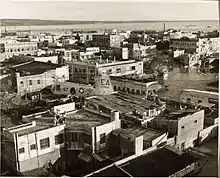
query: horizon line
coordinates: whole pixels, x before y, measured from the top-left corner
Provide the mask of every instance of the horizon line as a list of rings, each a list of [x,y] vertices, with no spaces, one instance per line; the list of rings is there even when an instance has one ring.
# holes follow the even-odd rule
[[[196,19],[190,20],[186,19],[182,20],[137,20],[139,19],[131,20],[72,20],[56,19],[58,20],[53,19],[49,19],[27,18],[0,18],[0,20],[33,20],[50,21],[59,21],[72,22],[76,21],[85,22],[106,22],[104,21],[109,22],[122,22],[139,21],[144,21],[142,22],[146,21],[159,22],[168,22],[172,21],[170,22],[179,21],[219,21],[219,19]]]

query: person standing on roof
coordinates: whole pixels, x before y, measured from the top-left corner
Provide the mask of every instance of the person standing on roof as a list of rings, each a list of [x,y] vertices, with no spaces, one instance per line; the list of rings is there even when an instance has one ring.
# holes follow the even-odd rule
[[[64,124],[67,116],[66,110],[63,114],[63,122]]]

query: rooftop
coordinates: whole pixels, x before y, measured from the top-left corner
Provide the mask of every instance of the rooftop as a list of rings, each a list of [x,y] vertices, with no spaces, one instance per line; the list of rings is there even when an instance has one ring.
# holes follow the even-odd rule
[[[124,79],[127,80],[125,79],[139,82],[141,82],[145,83],[157,81],[153,78],[139,78],[131,76],[125,75],[127,76],[110,76],[110,78],[114,80],[114,79],[118,80],[117,79],[121,80],[119,79],[124,80]]]
[[[95,114],[85,111],[82,110],[68,115],[67,114],[67,118],[65,122],[67,125],[67,127],[77,126],[78,127],[82,127],[86,126],[93,127],[97,126],[102,125],[111,121],[110,117],[100,116],[102,115]]]
[[[33,133],[46,129],[50,128],[50,126],[48,126],[36,125],[36,126],[22,130],[17,131],[18,135],[18,136],[22,136],[28,134]]]
[[[173,40],[178,41],[191,41],[196,42],[200,41],[196,38],[193,38],[184,37],[180,38],[174,38],[170,39],[172,40],[175,41]]]
[[[128,175],[115,165],[112,166],[104,170],[99,172],[92,175],[90,176],[93,177],[128,177]]]
[[[156,138],[160,136],[161,134],[162,136],[162,132],[160,132],[156,130],[140,127],[129,127],[131,128],[122,129],[118,129],[114,131],[113,132],[113,133],[118,134],[119,134],[123,137],[130,138],[133,140],[138,137],[143,135],[143,140],[146,141],[151,141]]]
[[[96,56],[94,57],[93,57],[87,60],[79,61],[75,61],[72,63],[85,64],[95,65],[97,64],[101,66],[102,67],[112,66],[116,65],[120,65],[127,64],[136,63],[136,61],[134,60],[128,60],[124,61],[116,60],[109,60],[111,59],[107,60],[103,59],[101,61],[100,56]]]
[[[146,110],[157,108],[161,107],[154,102],[147,100],[142,99],[128,94],[122,93],[114,93],[114,94],[102,96],[98,96],[87,98],[86,100],[90,101],[99,105],[105,106],[107,108],[118,110],[118,111],[123,113],[128,114],[132,112],[136,109],[138,111],[145,114]]]
[[[86,111],[81,110],[74,113],[71,113],[67,114],[67,117],[65,121],[66,126],[70,129],[73,128],[80,128],[89,127],[89,128],[101,125],[107,123],[111,121],[110,117],[107,117],[96,114],[91,113]],[[42,116],[34,117],[34,116],[27,119],[28,123],[29,122],[36,120],[37,124],[37,125],[39,128],[40,129],[44,129],[43,127],[48,128],[46,127],[53,126],[54,126],[54,117],[52,114],[52,113],[47,112],[41,115]],[[76,127],[73,127],[74,126]]]
[[[180,118],[184,117],[188,115],[195,114],[193,113],[198,112],[196,110],[188,109],[181,109],[183,110],[179,110],[174,112],[169,113],[167,118],[169,119],[178,120]]]
[[[184,89],[181,91],[188,92],[194,92],[198,93],[209,94],[218,96],[219,95],[218,92],[202,91],[202,90],[188,89]]]
[[[60,65],[51,63],[52,64],[48,64],[43,62],[34,61],[23,65],[21,65],[13,68],[16,70],[16,71],[21,73],[21,76],[32,75],[41,74],[49,70],[55,69],[59,67],[60,67]]]
[[[52,177],[56,176],[47,170],[48,169],[42,168],[39,168],[32,170],[21,173],[24,175],[22,176],[35,177]]]
[[[106,169],[104,169],[99,172],[94,173],[92,176],[95,177],[105,177],[118,176],[125,177],[125,171],[127,174],[127,176],[130,175],[134,177],[168,177],[177,172],[183,169],[194,162],[198,160],[197,159],[185,153],[181,154],[181,155],[174,152],[164,147],[151,153],[140,156],[130,161],[128,161],[120,165],[114,166],[112,166]]]

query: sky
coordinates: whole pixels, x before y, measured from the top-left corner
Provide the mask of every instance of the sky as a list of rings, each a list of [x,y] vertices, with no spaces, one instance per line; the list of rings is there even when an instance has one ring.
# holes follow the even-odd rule
[[[134,1],[128,0],[125,3],[125,0],[114,1],[107,0],[109,1],[96,1],[56,0],[22,0],[1,0],[0,13],[0,18],[32,19],[53,20],[83,20],[88,21],[92,20],[97,21],[116,21],[139,20],[199,20],[219,20],[218,5],[218,1],[196,0],[174,0],[138,0]]]

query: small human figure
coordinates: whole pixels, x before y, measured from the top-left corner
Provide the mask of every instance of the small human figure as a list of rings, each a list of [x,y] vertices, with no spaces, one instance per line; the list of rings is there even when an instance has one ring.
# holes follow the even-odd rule
[[[60,115],[56,114],[58,115],[55,115],[55,125],[59,124],[60,120]]]
[[[64,124],[67,116],[66,110],[63,114],[63,122]]]
[[[52,167],[52,163],[51,160],[49,160],[48,165],[49,169],[50,168]]]

